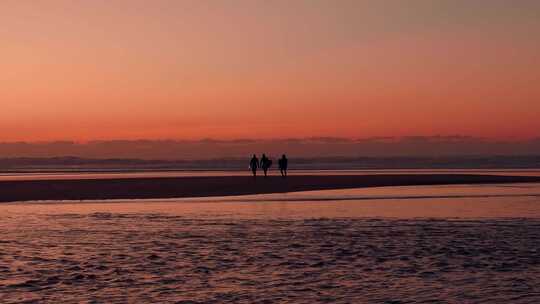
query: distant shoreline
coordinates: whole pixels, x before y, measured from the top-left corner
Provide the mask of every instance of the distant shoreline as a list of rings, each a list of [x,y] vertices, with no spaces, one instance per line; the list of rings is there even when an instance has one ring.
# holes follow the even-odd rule
[[[251,172],[245,168],[218,168],[214,169],[208,168],[181,169],[177,168],[114,168],[110,169],[104,168],[58,168],[54,169],[46,168],[35,168],[33,169],[0,169],[0,176],[5,175],[14,175],[18,174],[25,175],[72,174],[115,174],[138,173],[182,173],[199,172],[203,173],[222,172],[240,173],[251,174]],[[459,174],[465,172],[472,172],[472,174],[481,174],[484,172],[491,174],[497,172],[510,174],[514,172],[540,172],[540,167],[508,168],[476,168],[472,167],[468,168],[432,168],[428,167],[410,168],[342,168],[322,167],[320,168],[297,168],[288,171],[309,175],[313,172],[373,172],[410,172],[413,174],[416,172],[433,172],[436,174],[441,174],[446,173],[450,174],[454,173]]]
[[[517,183],[540,183],[540,176],[513,176],[462,174],[386,174],[382,175],[304,175],[290,176],[286,179],[276,176],[271,176],[266,179],[260,176],[255,179],[250,176],[181,177],[135,178],[87,179],[63,180],[40,180],[0,181],[0,202],[40,201],[45,200],[97,200],[120,199],[151,199],[222,196],[279,193],[304,191],[393,186],[438,185]]]
[[[540,155],[501,156],[446,156],[432,157],[428,156],[362,157],[348,157],[344,156],[324,157],[301,157],[293,153],[296,157],[291,158],[291,168],[298,170],[395,170],[442,169],[458,170],[469,169],[477,170],[490,169],[540,169]],[[11,158],[0,158],[0,173],[19,172],[109,172],[113,171],[122,172],[145,171],[213,171],[217,170],[234,171],[246,171],[248,164],[246,157],[236,158],[180,159],[175,160],[114,158],[85,158],[66,156],[67,157],[34,158],[21,157]]]

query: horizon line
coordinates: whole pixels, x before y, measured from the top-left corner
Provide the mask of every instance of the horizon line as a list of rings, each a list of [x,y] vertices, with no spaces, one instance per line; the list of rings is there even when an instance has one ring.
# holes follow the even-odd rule
[[[6,141],[0,140],[0,144],[41,144],[62,143],[77,144],[81,145],[104,142],[204,142],[227,143],[254,142],[291,141],[313,141],[334,142],[334,143],[345,142],[380,141],[378,142],[418,139],[438,139],[457,140],[461,139],[476,140],[488,142],[523,142],[540,140],[540,134],[535,136],[525,137],[493,137],[453,134],[455,135],[442,135],[417,135],[395,136],[380,136],[358,137],[322,136],[290,137],[252,138],[247,137],[241,138],[223,138],[223,139],[211,137],[191,138],[124,138],[102,139],[77,140],[71,139],[39,140],[20,140]]]

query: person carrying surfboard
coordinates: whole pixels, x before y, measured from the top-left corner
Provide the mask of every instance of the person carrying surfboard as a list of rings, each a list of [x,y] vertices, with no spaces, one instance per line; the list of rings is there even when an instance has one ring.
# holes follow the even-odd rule
[[[272,160],[271,160],[264,154],[263,154],[260,161],[260,166],[263,170],[265,178],[266,176],[267,178],[267,173],[269,168],[270,168],[272,164]]]

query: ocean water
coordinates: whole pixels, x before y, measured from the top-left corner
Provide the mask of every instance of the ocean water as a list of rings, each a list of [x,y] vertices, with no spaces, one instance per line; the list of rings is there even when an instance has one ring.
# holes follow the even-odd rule
[[[0,181],[33,180],[56,180],[89,179],[131,178],[179,177],[210,176],[243,176],[251,174],[246,167],[246,171],[236,170],[167,170],[155,171],[151,170],[145,171],[138,170],[134,171],[111,171],[113,172],[101,171],[97,172],[80,170],[52,172],[41,171],[21,172],[0,172]],[[479,174],[502,175],[529,176],[540,176],[540,169],[371,169],[355,169],[353,170],[289,170],[289,175],[347,175],[378,174]],[[279,175],[279,172],[274,169],[269,171],[271,175]]]
[[[511,185],[485,185],[390,187],[230,197],[154,200],[71,202],[39,202],[0,204],[0,303],[330,303],[540,303],[540,184],[515,184]]]

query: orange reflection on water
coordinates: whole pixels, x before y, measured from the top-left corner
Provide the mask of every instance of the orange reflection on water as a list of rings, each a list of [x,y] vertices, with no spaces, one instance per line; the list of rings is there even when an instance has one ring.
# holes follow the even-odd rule
[[[515,184],[513,185],[479,185],[386,187],[362,189],[314,191],[293,193],[206,198],[142,200],[122,200],[75,202],[71,201],[56,202],[13,203],[0,205],[0,212],[7,215],[50,214],[87,214],[100,212],[115,213],[165,214],[196,218],[207,218],[211,217],[228,218],[391,218],[540,218],[540,186],[536,184]]]

